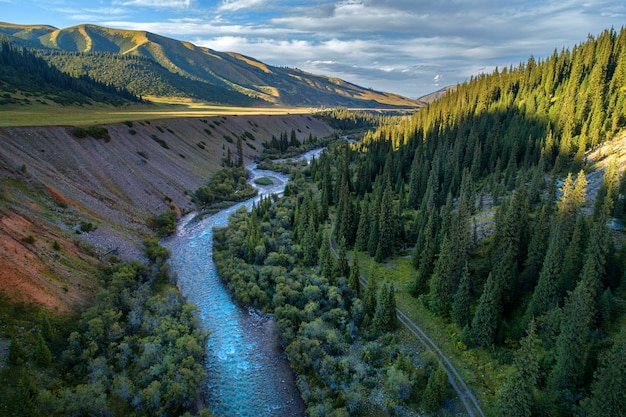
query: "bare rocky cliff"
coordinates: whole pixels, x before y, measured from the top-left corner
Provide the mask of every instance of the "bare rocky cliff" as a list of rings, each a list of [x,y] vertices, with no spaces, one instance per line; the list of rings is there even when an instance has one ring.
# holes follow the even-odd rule
[[[282,116],[227,116],[200,118],[169,119],[106,125],[111,139],[76,138],[73,127],[25,127],[0,129],[0,289],[13,298],[38,302],[50,308],[69,310],[86,303],[93,285],[85,276],[94,273],[99,258],[115,248],[117,258],[130,259],[140,256],[140,239],[149,234],[145,221],[173,206],[183,211],[194,210],[190,195],[218,169],[229,148],[235,159],[237,138],[242,136],[244,157],[249,163],[263,148],[262,143],[284,132],[294,130],[301,141],[311,135],[321,138],[333,133],[332,129],[316,118],[306,115],[286,115]]]

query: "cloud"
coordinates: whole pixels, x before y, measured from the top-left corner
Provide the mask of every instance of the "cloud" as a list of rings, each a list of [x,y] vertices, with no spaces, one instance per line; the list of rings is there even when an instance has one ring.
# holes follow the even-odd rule
[[[257,9],[263,7],[265,4],[265,0],[223,0],[221,5],[216,9],[219,11],[235,11],[243,9]]]
[[[191,5],[193,0],[127,0],[120,3],[125,6],[136,6],[156,8],[188,9]]]
[[[473,75],[525,62],[531,54],[540,59],[549,56],[554,49],[569,48],[578,43],[585,41],[588,33],[597,34],[606,28],[622,26],[626,12],[626,6],[616,0],[511,0],[505,3],[498,0],[450,0],[445,2],[426,0],[298,0],[219,0],[214,7],[201,7],[202,2],[194,1],[194,17],[140,23],[130,22],[131,18],[101,23],[113,26],[145,30],[188,41],[217,50],[238,52],[258,59],[270,65],[296,67],[310,72],[343,78],[348,81],[377,89],[417,97],[438,89],[440,85],[454,84],[468,79]],[[185,1],[125,0],[136,5],[191,4],[191,0]]]

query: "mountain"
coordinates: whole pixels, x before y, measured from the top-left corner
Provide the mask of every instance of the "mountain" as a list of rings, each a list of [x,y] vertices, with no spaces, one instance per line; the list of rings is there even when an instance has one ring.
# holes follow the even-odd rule
[[[30,26],[0,23],[0,33],[20,45],[42,49],[41,55],[60,68],[76,75],[88,73],[100,81],[128,89],[137,95],[151,95],[182,96],[223,103],[298,106],[336,106],[373,108],[378,107],[419,107],[422,102],[397,95],[364,88],[340,79],[311,74],[297,69],[270,66],[253,58],[232,52],[220,52],[144,31],[121,30],[92,25],[80,25],[64,29],[41,25]],[[105,55],[119,59],[114,70],[102,64]],[[159,81],[141,83],[138,79]],[[63,56],[63,51],[72,53]]]

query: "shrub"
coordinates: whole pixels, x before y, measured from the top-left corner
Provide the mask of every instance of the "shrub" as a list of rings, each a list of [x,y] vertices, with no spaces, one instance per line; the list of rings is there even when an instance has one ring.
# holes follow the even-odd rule
[[[98,228],[90,222],[86,222],[88,223],[81,223],[80,227],[80,231],[83,232],[87,233],[93,231],[94,231]]]
[[[169,149],[169,147],[166,142],[158,137],[157,135],[153,134],[152,133],[151,137],[154,141],[158,143],[161,147],[165,149]]]
[[[85,138],[89,136],[95,139],[102,139],[106,142],[110,142],[111,138],[107,128],[100,126],[96,125],[92,125],[85,128],[78,126],[74,127],[73,131],[73,135],[78,138]]]

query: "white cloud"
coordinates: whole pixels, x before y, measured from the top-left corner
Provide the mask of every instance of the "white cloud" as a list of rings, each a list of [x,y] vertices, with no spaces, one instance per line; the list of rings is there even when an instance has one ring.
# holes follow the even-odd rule
[[[235,11],[243,9],[259,8],[265,5],[265,0],[223,0],[221,5],[216,9],[219,11]]]
[[[128,0],[120,2],[125,6],[137,6],[157,8],[189,9],[191,5],[193,0]]]
[[[416,97],[438,89],[438,85],[455,84],[477,74],[491,71],[496,67],[516,66],[533,54],[537,59],[547,57],[556,49],[569,48],[586,40],[587,34],[597,34],[607,28],[621,26],[626,19],[626,6],[615,0],[512,0],[505,2],[498,0],[450,0],[442,3],[429,0],[302,0],[295,2],[284,0],[221,0],[213,7],[203,9],[199,0],[194,3],[194,17],[148,23],[134,23],[117,19],[107,25],[145,30],[185,40],[220,51],[235,51],[253,57],[271,65],[296,67],[310,72],[343,78],[356,84]],[[128,4],[157,6],[191,4],[191,0],[126,0]],[[261,14],[245,12],[263,9]]]

